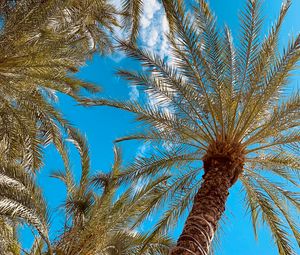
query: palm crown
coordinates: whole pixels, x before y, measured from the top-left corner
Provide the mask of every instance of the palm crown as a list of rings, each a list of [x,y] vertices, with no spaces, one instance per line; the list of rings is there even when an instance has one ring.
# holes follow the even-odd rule
[[[289,236],[291,230],[299,245],[300,238],[298,227],[287,205],[299,209],[299,204],[295,190],[299,180],[299,116],[300,102],[299,91],[291,91],[287,93],[289,78],[300,58],[300,35],[290,41],[287,47],[282,53],[278,53],[278,36],[284,18],[290,6],[290,1],[283,2],[278,18],[263,41],[258,40],[262,26],[261,11],[261,2],[257,0],[248,0],[241,20],[241,39],[238,46],[234,45],[230,30],[226,26],[222,34],[218,29],[215,17],[204,0],[199,0],[193,11],[193,15],[187,12],[181,1],[173,1],[171,11],[174,22],[174,32],[169,37],[173,62],[170,63],[147,51],[125,42],[120,42],[120,47],[130,56],[140,61],[145,69],[141,72],[122,70],[117,72],[156,101],[152,104],[142,103],[135,101],[121,102],[110,100],[100,100],[94,105],[109,105],[136,113],[138,121],[145,123],[146,131],[119,140],[138,139],[160,144],[157,148],[158,153],[148,157],[139,157],[127,172],[133,176],[155,176],[171,172],[172,178],[163,186],[161,199],[151,206],[158,207],[169,197],[170,202],[168,207],[161,207],[166,211],[156,227],[157,232],[163,231],[181,216],[187,208],[191,207],[192,199],[199,189],[183,233],[171,254],[206,254],[218,222],[223,212],[229,188],[239,179],[243,185],[247,205],[250,209],[255,230],[260,218],[269,225],[280,254],[294,254]],[[203,167],[205,173],[202,180],[198,177]],[[201,159],[204,164],[197,164]]]

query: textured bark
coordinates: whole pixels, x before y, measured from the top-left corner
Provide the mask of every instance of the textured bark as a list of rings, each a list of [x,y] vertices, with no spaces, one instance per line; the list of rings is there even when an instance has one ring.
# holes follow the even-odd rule
[[[243,152],[235,145],[230,147],[219,144],[210,149],[204,159],[204,173],[202,184],[194,199],[194,203],[191,211],[187,219],[182,233],[177,242],[177,245],[170,251],[170,255],[207,255],[209,252],[211,243],[215,233],[219,221],[224,211],[227,198],[229,194],[230,187],[234,184],[242,170],[244,161]]]

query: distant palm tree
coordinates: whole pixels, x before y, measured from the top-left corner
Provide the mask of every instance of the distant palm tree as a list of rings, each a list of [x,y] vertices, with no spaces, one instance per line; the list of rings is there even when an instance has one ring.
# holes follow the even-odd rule
[[[290,5],[290,1],[284,2],[277,20],[266,37],[260,42],[260,33],[262,25],[261,12],[261,2],[257,0],[248,0],[241,18],[241,40],[238,48],[234,45],[230,30],[225,26],[224,33],[220,33],[214,16],[205,0],[200,0],[191,13],[186,10],[181,1],[174,1],[171,9],[175,27],[174,33],[169,36],[171,51],[171,64],[146,50],[138,49],[135,45],[123,42],[120,47],[130,56],[140,61],[143,66],[143,71],[118,71],[120,75],[145,92],[146,96],[153,100],[151,104],[130,101],[124,102],[109,100],[100,100],[88,105],[108,105],[136,113],[137,120],[145,124],[145,131],[120,140],[138,139],[159,144],[156,148],[157,153],[149,157],[138,157],[126,174],[133,177],[144,176],[155,178],[167,174],[173,175],[161,189],[162,195],[161,199],[152,204],[152,208],[160,207],[165,212],[155,228],[154,233],[161,233],[175,224],[188,207],[190,212],[176,246],[171,251],[171,255],[208,254],[228,197],[230,188],[239,180],[243,185],[247,207],[251,213],[255,234],[260,219],[268,225],[278,248],[279,254],[291,255],[295,254],[290,239],[292,234],[300,245],[299,227],[293,218],[300,207],[298,193],[294,191],[299,187],[299,165],[300,92],[288,86],[291,74],[300,58],[300,35],[290,42],[284,52],[278,53],[278,40],[280,28]],[[200,179],[203,168],[204,174]],[[167,206],[165,200],[170,202]]]
[[[152,182],[148,184],[142,189],[136,192],[131,188],[120,191],[121,184],[119,178],[121,170],[122,157],[119,149],[114,147],[114,163],[110,172],[106,173],[100,172],[90,178],[90,167],[88,149],[85,141],[78,132],[73,132],[71,141],[77,146],[81,156],[82,161],[82,171],[79,184],[76,184],[74,177],[68,170],[65,172],[55,172],[52,176],[63,181],[67,189],[67,198],[64,206],[66,213],[66,222],[64,232],[54,246],[55,254],[60,255],[133,255],[137,254],[152,255],[162,255],[167,254],[172,241],[162,235],[156,235],[152,242],[146,243],[148,233],[144,234],[137,232],[134,227],[141,213],[150,200],[156,193],[156,186],[157,182]],[[100,187],[100,194],[94,190]]]

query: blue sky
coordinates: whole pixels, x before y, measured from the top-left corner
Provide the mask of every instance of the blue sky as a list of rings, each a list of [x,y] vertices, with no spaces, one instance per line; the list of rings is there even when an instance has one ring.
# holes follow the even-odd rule
[[[62,97],[58,105],[68,119],[86,135],[89,143],[91,155],[91,163],[93,171],[103,170],[108,172],[113,160],[113,140],[128,134],[137,127],[133,115],[122,111],[106,107],[88,108],[76,106],[70,98]],[[277,250],[266,229],[262,227],[259,233],[259,241],[255,241],[249,216],[243,208],[243,199],[240,195],[240,185],[236,184],[231,190],[226,213],[226,224],[224,224],[220,241],[221,249],[216,253],[222,255],[251,255],[255,254],[270,255],[277,254]],[[94,83],[102,87],[104,96],[124,99],[137,96],[137,91],[130,89],[125,82],[114,76],[115,68],[135,69],[137,65],[119,52],[112,56],[104,57],[96,56],[83,67],[78,76],[83,79]],[[55,236],[57,232],[62,226],[62,213],[57,209],[64,199],[65,189],[59,181],[48,177],[52,171],[63,168],[62,162],[55,150],[51,147],[46,148],[45,161],[45,166],[39,174],[38,179],[51,210],[53,222],[51,232]],[[145,11],[142,21],[141,44],[153,50],[162,55],[168,54],[168,47],[166,39],[163,35],[167,29],[161,6],[157,0],[146,0]],[[231,29],[236,41],[239,28],[238,16],[245,3],[245,0],[210,0],[210,5],[218,17],[218,24],[227,24]],[[281,45],[285,45],[290,36],[295,35],[300,32],[300,0],[294,0],[284,24],[281,35]],[[276,17],[280,8],[281,0],[265,0],[263,7],[263,14],[265,18],[265,33],[271,23]],[[146,149],[143,145],[133,142],[122,144],[126,164],[138,153]],[[30,238],[30,232],[25,230],[20,237],[28,248]],[[78,174],[80,170],[78,156],[73,154],[73,170]],[[179,222],[178,226],[172,235],[177,238],[182,228],[183,222]]]

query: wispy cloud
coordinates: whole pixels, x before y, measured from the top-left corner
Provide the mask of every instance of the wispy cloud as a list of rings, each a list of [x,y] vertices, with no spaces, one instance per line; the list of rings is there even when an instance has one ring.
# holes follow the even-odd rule
[[[143,9],[143,13],[141,18],[140,31],[140,46],[156,54],[162,58],[167,57],[170,61],[170,46],[168,40],[167,35],[169,31],[169,26],[167,18],[162,4],[157,0],[148,0],[144,2]],[[151,91],[146,93],[147,102],[150,106],[159,108],[163,112],[167,115],[171,116],[173,113],[167,100],[162,101],[157,98],[157,95],[151,94]],[[151,144],[146,143],[141,146],[138,149],[137,155],[144,155],[151,148]],[[130,99],[137,100],[139,96],[139,92],[137,88],[133,86],[129,93]],[[172,144],[164,144],[162,146],[169,150],[172,146]]]
[[[131,101],[136,101],[139,97],[139,91],[136,86],[131,86],[130,89],[129,96]]]
[[[123,52],[119,51],[118,52],[114,52],[110,57],[114,62],[118,63],[122,61],[124,59],[125,59],[126,56]]]
[[[168,41],[166,35],[169,31],[169,27],[165,12],[163,7],[161,3],[156,0],[148,0],[144,2],[143,9],[143,13],[141,19],[141,30],[140,37],[142,46],[148,49],[153,51],[163,57],[168,55],[169,46]]]
[[[146,155],[147,151],[148,153],[151,148],[149,143],[147,142],[145,142],[139,146],[137,152],[136,156],[138,157],[142,157]]]
[[[165,12],[162,4],[156,0],[148,0],[144,1],[143,10],[141,19],[140,30],[140,43],[142,47],[158,55],[162,58],[169,56],[169,43],[167,37],[169,30],[169,26]],[[149,93],[148,92],[147,96],[149,104],[153,106],[158,104],[157,98]],[[139,93],[133,93],[136,89],[133,88],[130,94],[135,96],[134,100],[138,99]]]
[[[167,18],[162,4],[157,0],[144,0],[142,14],[140,24],[140,32],[138,42],[139,46],[152,52],[158,55],[162,58],[167,57],[169,58],[169,51],[170,47],[168,42],[167,35],[169,31],[169,26]],[[162,104],[156,97],[150,93],[146,93],[146,97],[149,105],[155,107],[153,106],[157,106],[165,113],[171,116],[172,112],[167,103]],[[140,94],[138,89],[136,86],[132,86],[129,92],[129,96],[130,100],[135,101],[139,99]],[[140,156],[144,154],[148,151],[150,146],[149,143],[145,143],[137,149],[137,156]],[[122,61],[125,56],[123,53],[117,53],[112,56],[114,61],[118,62]],[[121,0],[110,0],[117,8],[121,8]],[[118,38],[125,38],[125,34],[120,30],[116,31]]]
[[[163,57],[168,56],[169,50],[169,44],[166,35],[169,31],[169,27],[165,12],[163,7],[161,3],[157,0],[144,0],[142,13],[140,25],[140,46],[146,48]],[[125,58],[125,54],[118,52],[112,55],[112,59],[117,62],[119,62]],[[119,28],[115,28],[114,34],[119,38],[125,38],[125,34],[123,30]],[[110,3],[114,5],[120,11],[122,6],[122,1],[118,0],[110,0]]]

